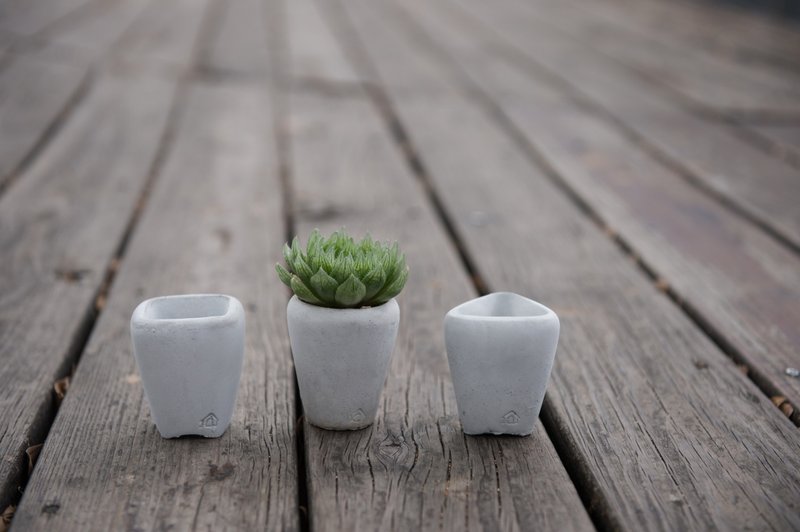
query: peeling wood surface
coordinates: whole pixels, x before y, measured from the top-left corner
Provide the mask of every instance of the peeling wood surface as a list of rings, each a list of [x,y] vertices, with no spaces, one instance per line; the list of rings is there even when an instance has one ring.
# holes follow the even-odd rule
[[[533,530],[800,529],[800,381],[784,370],[800,366],[800,209],[800,104],[800,30],[782,22],[708,2],[652,0],[436,0],[0,0],[0,435],[0,528],[27,529]],[[413,270],[400,302],[401,328],[376,423],[364,431],[320,431],[302,420],[285,323],[287,293],[271,269],[289,233],[342,227],[401,242]],[[162,440],[154,427],[131,351],[128,324],[132,308],[146,296],[203,291],[231,292],[245,303],[248,323],[245,366],[234,420],[223,438]],[[442,317],[449,308],[487,290],[516,290],[556,309],[563,333],[541,421],[529,438],[466,437],[461,431],[443,344]]]

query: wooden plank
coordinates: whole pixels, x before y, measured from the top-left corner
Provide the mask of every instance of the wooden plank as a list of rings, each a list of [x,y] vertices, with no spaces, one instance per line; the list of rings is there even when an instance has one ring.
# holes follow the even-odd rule
[[[470,80],[488,95],[529,144],[532,155],[546,159],[549,166],[608,226],[660,277],[661,289],[670,290],[680,300],[736,354],[738,360],[751,368],[752,377],[771,396],[785,396],[798,407],[792,419],[800,422],[800,380],[786,375],[785,368],[800,366],[800,269],[800,258],[746,222],[703,194],[649,156],[613,126],[575,103],[572,99],[502,54],[496,47],[481,45],[479,25],[457,25],[450,11],[428,10],[418,17],[430,36],[469,74]]]
[[[474,20],[483,19],[495,29],[491,39],[528,68],[536,69],[598,112],[606,114],[644,146],[687,178],[738,212],[746,215],[795,249],[800,249],[800,211],[796,207],[800,192],[800,181],[797,169],[755,147],[740,137],[734,126],[710,122],[678,107],[653,91],[651,85],[631,75],[627,71],[588,47],[552,30],[529,10],[517,9],[511,3],[505,10],[487,9],[479,1],[466,0],[459,3],[471,10]]]
[[[686,3],[657,0],[644,1],[630,0],[606,0],[605,5],[621,15],[634,14],[643,27],[666,35],[670,34],[696,46],[745,64],[766,64],[790,70],[800,69],[800,56],[795,52],[800,46],[800,35],[788,25],[772,17],[765,17],[753,12],[744,14],[721,3],[712,4],[700,2]]]
[[[800,124],[765,124],[763,125],[748,125],[747,128],[751,129],[764,136],[776,145],[781,149],[794,153],[796,157],[800,158]]]
[[[395,10],[368,14],[376,3],[348,3],[348,11],[382,79],[392,80],[416,75],[418,83],[452,86],[449,97],[433,106],[422,98],[391,98],[443,204],[484,280],[493,288],[511,289],[531,296],[553,307],[562,319],[562,335],[544,415],[551,432],[579,483],[599,524],[614,529],[643,530],[652,529],[764,528],[791,529],[800,526],[800,453],[798,431],[668,299],[662,296],[608,238],[527,159],[509,137],[499,133],[490,115],[465,99],[438,61],[432,62],[418,34],[396,34],[396,28],[375,21],[399,19]],[[379,60],[385,50],[394,50],[393,63]]]
[[[587,530],[593,528],[576,492],[541,424],[530,438],[464,437],[459,421],[443,345],[442,318],[448,309],[476,295],[468,276],[424,192],[402,160],[401,154],[363,92],[323,93],[296,85],[291,93],[288,126],[296,229],[302,236],[317,227],[328,233],[345,225],[354,235],[370,232],[375,238],[400,241],[413,272],[399,300],[402,315],[399,334],[377,421],[371,428],[354,432],[323,431],[305,423],[305,441],[311,529],[319,530],[371,530],[393,528],[404,530],[476,530],[480,529],[531,530],[557,523],[567,530]]]
[[[217,76],[249,77],[265,77],[268,73],[267,69],[268,63],[267,59],[268,49],[266,24],[268,19],[268,14],[263,0],[232,0],[224,3],[224,9],[214,37],[202,53],[199,64],[200,70]]]
[[[150,3],[115,45],[113,50],[116,62],[126,67],[134,67],[168,71],[173,73],[184,69],[192,60],[192,50],[210,4],[210,0],[164,0]]]
[[[94,300],[145,183],[168,114],[172,88],[161,82],[103,77],[65,127],[22,177],[0,201],[0,295],[0,358],[5,362],[0,370],[0,382],[4,383],[0,397],[0,426],[4,427],[0,440],[0,507],[4,508],[14,498],[25,471],[24,450],[30,445],[42,443],[54,411],[53,382],[67,374],[77,354],[73,351],[93,313]]]
[[[86,74],[82,69],[44,59],[35,55],[12,57],[0,72],[0,192],[4,189],[9,180],[15,176],[43,143],[47,135],[64,116],[85,91],[87,83]]]
[[[357,83],[359,78],[345,58],[329,29],[321,17],[318,8],[312,0],[293,0],[286,3],[289,41],[290,73],[292,80],[302,82]]]
[[[761,67],[758,63],[738,63],[727,57],[709,53],[703,48],[674,37],[670,32],[649,29],[628,9],[613,11],[604,3],[596,3],[544,0],[537,3],[534,11],[543,19],[591,45],[593,49],[598,50],[634,68],[657,82],[666,86],[694,103],[724,112],[770,112],[776,114],[800,109],[800,73]]]
[[[0,4],[0,29],[9,30],[20,36],[31,36],[43,30],[49,25],[63,17],[87,4],[91,0],[6,0]]]
[[[541,423],[530,438],[506,438],[464,437],[460,424],[444,351],[442,318],[450,307],[475,296],[465,271],[419,186],[407,170],[379,120],[364,98],[293,94],[291,116],[292,174],[297,201],[297,232],[303,236],[318,227],[327,233],[345,225],[355,235],[370,232],[377,238],[399,241],[407,255],[413,276],[399,299],[402,315],[400,331],[376,424],[360,432],[324,431],[305,423],[311,527],[315,530],[374,530],[388,528],[404,530],[476,530],[480,529],[533,530],[558,522],[562,529],[591,530],[591,523]]]
[[[191,90],[176,139],[131,242],[105,310],[91,338],[16,515],[14,524],[22,529],[114,530],[119,529],[190,529],[294,530],[298,527],[296,463],[294,437],[294,384],[285,328],[285,294],[270,265],[278,260],[285,232],[281,211],[277,166],[267,96],[261,88],[197,85]],[[233,423],[222,438],[211,440],[186,439],[164,440],[158,435],[145,403],[130,345],[129,322],[131,311],[140,300],[160,294],[217,291],[240,297],[247,310],[246,356]]]
[[[142,13],[150,2],[149,0],[115,0],[105,1],[101,4],[92,4],[92,9],[83,10],[79,17],[72,17],[49,29],[36,39],[43,43],[44,52],[65,62],[88,64],[103,58],[123,34]]]

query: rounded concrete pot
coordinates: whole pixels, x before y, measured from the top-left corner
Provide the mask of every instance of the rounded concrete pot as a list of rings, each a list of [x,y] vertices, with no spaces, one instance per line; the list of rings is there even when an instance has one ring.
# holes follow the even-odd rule
[[[241,303],[230,295],[198,294],[160,297],[147,300],[138,305],[131,318],[131,331],[135,357],[140,371],[145,392],[155,423],[162,437],[171,438],[186,435],[197,435],[211,438],[221,436],[230,424],[239,385],[244,352],[245,317]]]
[[[452,309],[445,317],[445,335],[447,354],[461,421],[465,434],[495,434],[528,435],[533,431],[542,404],[554,359],[560,327],[558,318],[554,312],[541,304],[513,293],[494,293],[467,302]]]
[[[297,378],[306,419],[312,424],[321,428],[336,430],[354,430],[363,428],[373,423],[379,404],[379,399],[385,380],[399,325],[399,307],[394,298],[381,306],[357,309],[335,309],[310,305],[293,296],[287,306],[288,327]]]

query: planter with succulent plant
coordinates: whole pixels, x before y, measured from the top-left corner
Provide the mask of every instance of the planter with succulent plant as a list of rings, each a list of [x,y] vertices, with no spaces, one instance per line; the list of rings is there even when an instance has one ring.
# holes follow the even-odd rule
[[[554,312],[537,302],[516,294],[507,292],[490,294],[464,303],[451,310],[445,317],[445,341],[459,414],[464,432],[468,434],[495,434],[528,435],[533,431],[545,394],[556,351],[560,327],[558,318]]]
[[[356,430],[370,425],[375,417],[399,326],[399,307],[394,298],[404,287],[408,274],[408,268],[397,244],[389,245],[374,240],[368,236],[358,242],[341,230],[326,238],[316,231],[311,234],[304,250],[297,238],[283,249],[286,266],[276,265],[279,278],[295,292],[287,306],[287,318],[291,345],[302,402],[307,420],[318,427],[337,430]]]

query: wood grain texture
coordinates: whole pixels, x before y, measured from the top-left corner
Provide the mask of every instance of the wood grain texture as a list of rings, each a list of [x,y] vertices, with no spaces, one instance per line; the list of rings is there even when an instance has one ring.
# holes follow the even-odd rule
[[[372,107],[362,98],[331,98],[297,94],[292,97],[291,123],[292,173],[297,201],[296,231],[304,236],[317,227],[328,233],[342,226],[359,235],[368,231],[376,238],[400,241],[413,271],[407,287],[398,299],[401,307],[401,326],[377,422],[368,429],[352,432],[325,431],[305,424],[311,528],[315,530],[374,530],[379,529],[424,530],[537,529],[557,523],[564,529],[591,529],[589,519],[541,424],[530,438],[467,437],[462,433],[444,351],[442,321],[450,307],[475,296],[467,277],[423,193],[407,170]]]
[[[296,204],[295,215],[297,233],[304,236],[317,227],[328,233],[343,226],[356,235],[368,232],[382,240],[398,240],[406,254],[413,273],[398,300],[402,309],[400,330],[376,424],[364,430],[352,432],[326,431],[304,424],[311,528],[315,530],[365,530],[388,529],[411,530],[532,530],[556,525],[567,530],[587,530],[593,527],[541,424],[530,438],[466,437],[461,430],[443,345],[443,315],[452,307],[476,295],[466,273],[422,189],[404,165],[401,154],[364,93],[335,96],[295,89],[291,96],[290,119],[291,173]]]
[[[47,133],[67,112],[72,104],[79,98],[87,83],[85,70],[47,60],[32,55],[8,58],[9,63],[0,69],[0,189],[14,176],[42,143]]]
[[[286,5],[289,41],[290,67],[291,81],[298,82],[357,83],[360,79],[342,53],[341,49],[334,39],[330,29],[325,23],[317,6],[313,0],[290,0]]]
[[[606,120],[586,110],[543,78],[537,77],[476,36],[492,36],[478,25],[455,24],[450,10],[427,10],[417,18],[427,32],[499,108],[503,115],[525,136],[533,156],[543,157],[563,181],[659,276],[662,289],[668,289],[701,317],[753,372],[753,378],[772,396],[785,396],[795,405],[800,405],[800,381],[784,373],[787,367],[800,367],[800,263],[800,258],[745,221],[727,210],[651,158]],[[792,419],[800,422],[800,407]]]
[[[193,529],[292,530],[298,527],[292,368],[285,328],[285,294],[270,265],[278,260],[284,235],[271,120],[265,91],[255,88],[198,85],[191,90],[173,146],[131,242],[105,310],[98,321],[13,522],[21,529],[113,530],[118,529]],[[247,311],[246,353],[236,410],[229,430],[219,439],[161,439],[152,422],[131,351],[129,329],[130,313],[139,301],[159,294],[221,291],[241,299]]]
[[[4,507],[13,495],[26,467],[23,460],[25,447],[42,442],[54,409],[53,382],[68,373],[75,357],[73,342],[79,341],[84,322],[91,316],[94,300],[144,185],[161,137],[172,96],[172,87],[161,82],[102,77],[61,133],[0,201],[0,249],[4,250],[0,268],[0,357],[4,362],[0,372],[0,426],[4,427],[0,439],[0,506]]]
[[[615,63],[594,52],[591,47],[554,31],[531,10],[524,9],[509,2],[508,9],[487,9],[480,1],[462,0],[459,4],[467,7],[476,19],[484,20],[496,30],[491,39],[493,46],[501,46],[526,68],[533,69],[559,83],[563,90],[608,116],[644,146],[696,184],[787,240],[796,248],[800,245],[800,210],[796,207],[800,192],[800,181],[797,169],[745,141],[730,129],[737,126],[713,123],[687,111],[652,90],[652,85],[638,79]]]
[[[800,35],[788,21],[782,21],[774,17],[762,16],[753,11],[743,12],[724,3],[684,2],[666,2],[662,0],[606,0],[603,4],[612,12],[624,17],[635,15],[637,25],[644,29],[677,39],[734,61],[749,65],[763,64],[771,68],[781,68],[792,71],[800,67],[800,56],[795,52],[800,46]]]
[[[269,17],[264,0],[231,0],[223,3],[222,12],[212,39],[210,39],[199,60],[199,70],[216,77],[253,78],[262,78],[268,75],[268,47],[267,22]]]
[[[38,46],[42,53],[69,64],[89,65],[105,57],[113,46],[137,18],[141,17],[143,11],[153,0],[103,0],[99,3],[94,2],[89,6],[93,9],[83,9],[79,16],[70,17],[37,36]]]
[[[668,299],[662,296],[613,243],[526,158],[512,140],[498,131],[491,117],[462,95],[442,64],[431,60],[420,36],[377,25],[376,20],[398,19],[397,11],[376,11],[376,3],[360,2],[348,10],[382,79],[416,77],[416,83],[452,89],[446,100],[432,106],[426,99],[402,97],[392,99],[445,207],[484,279],[493,290],[509,289],[531,296],[555,309],[561,318],[562,335],[544,415],[601,524],[617,529],[641,530],[726,528],[791,529],[800,525],[799,437],[796,429]],[[392,63],[380,61],[383,51],[391,49],[395,55]]]
[[[31,36],[43,30],[49,25],[79,8],[87,4],[91,0],[5,0],[0,5],[0,28],[9,30],[20,36]]]
[[[164,0],[150,3],[116,43],[113,49],[114,55],[114,65],[120,65],[125,68],[133,68],[153,70],[160,72],[174,73],[182,71],[192,60],[192,53],[196,37],[200,31],[207,11],[218,0]]]
[[[691,103],[726,112],[797,112],[800,108],[800,72],[772,69],[764,63],[744,64],[733,61],[728,57],[711,54],[704,49],[674,36],[670,32],[649,29],[628,9],[610,10],[604,2],[587,2],[539,0],[531,10],[554,25],[590,44],[592,48],[618,60],[655,81],[671,89]]]
[[[766,124],[764,125],[749,125],[748,128],[757,132],[772,141],[779,149],[788,151],[795,154],[795,157],[800,158],[800,124]]]

